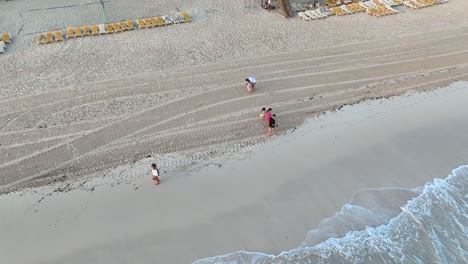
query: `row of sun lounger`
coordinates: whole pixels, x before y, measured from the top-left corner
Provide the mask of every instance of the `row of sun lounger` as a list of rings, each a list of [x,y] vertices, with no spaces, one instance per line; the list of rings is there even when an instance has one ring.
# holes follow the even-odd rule
[[[64,40],[63,37],[62,32],[63,31],[57,30],[53,32],[40,33],[38,34],[37,35],[36,43],[39,45],[40,44],[44,44],[62,41]]]
[[[68,27],[66,35],[67,38],[78,38],[93,35],[97,35],[119,33],[124,31],[137,29],[136,28],[133,20],[123,21],[114,23],[94,25],[92,26],[87,25],[80,27]],[[141,19],[136,20],[139,29],[178,23],[191,22],[192,21],[187,12],[183,12],[173,17],[166,16]],[[62,31],[58,30],[51,32],[41,33],[37,35],[37,44],[44,44],[62,41],[64,41]]]
[[[172,17],[168,16],[154,17],[141,19],[137,19],[136,21],[139,28],[140,29],[144,29],[167,25],[172,24],[176,24],[188,22],[192,22],[192,20],[189,16],[187,12],[183,12]]]
[[[409,0],[404,2],[404,5],[409,8],[414,9],[422,8],[434,5],[435,4],[440,4],[448,2],[448,0]]]
[[[6,47],[6,43],[11,43],[11,35],[8,33],[4,33],[1,35],[0,46],[0,53],[5,53]]]
[[[314,10],[308,10],[304,12],[299,12],[298,15],[301,18],[305,21],[309,21],[315,19],[319,19],[328,17],[330,15],[329,12],[321,10],[322,9],[316,9]]]
[[[369,8],[365,11],[369,14],[375,17],[377,17],[394,14],[398,13],[398,11],[394,9],[389,6],[379,6],[375,8]]]

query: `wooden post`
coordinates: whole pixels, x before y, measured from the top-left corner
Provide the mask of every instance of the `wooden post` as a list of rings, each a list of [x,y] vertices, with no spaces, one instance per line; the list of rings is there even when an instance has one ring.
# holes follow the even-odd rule
[[[280,9],[282,15],[286,18],[292,17],[292,12],[290,7],[289,0],[277,0],[279,9]]]

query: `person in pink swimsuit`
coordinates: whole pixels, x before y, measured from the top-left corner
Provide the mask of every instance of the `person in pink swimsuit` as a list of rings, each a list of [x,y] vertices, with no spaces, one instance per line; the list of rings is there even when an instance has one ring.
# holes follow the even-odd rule
[[[269,126],[269,121],[271,116],[271,112],[272,108],[268,108],[268,109],[265,114],[265,126],[269,127],[267,126]]]

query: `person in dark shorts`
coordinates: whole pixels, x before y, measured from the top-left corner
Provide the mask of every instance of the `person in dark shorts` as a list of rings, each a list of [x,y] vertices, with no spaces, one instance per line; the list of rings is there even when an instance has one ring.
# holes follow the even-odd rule
[[[273,132],[273,136],[276,136],[276,114],[273,114],[270,118],[269,123],[269,127],[267,135],[269,137],[271,133],[272,132]]]

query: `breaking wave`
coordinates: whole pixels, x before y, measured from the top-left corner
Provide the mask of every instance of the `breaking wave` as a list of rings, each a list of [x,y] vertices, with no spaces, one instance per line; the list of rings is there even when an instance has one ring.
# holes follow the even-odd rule
[[[445,179],[435,179],[433,183],[429,183],[419,190],[393,189],[364,190],[355,194],[350,202],[343,207],[334,217],[324,220],[316,229],[310,230],[304,241],[298,248],[283,252],[276,256],[262,253],[241,251],[199,260],[193,264],[234,263],[270,264],[283,263],[386,263],[398,264],[403,263],[427,264],[432,263],[468,263],[468,165],[455,170]]]

